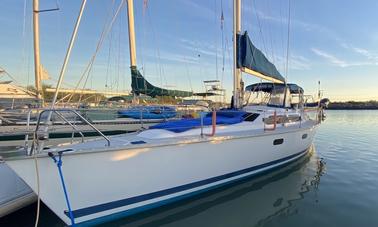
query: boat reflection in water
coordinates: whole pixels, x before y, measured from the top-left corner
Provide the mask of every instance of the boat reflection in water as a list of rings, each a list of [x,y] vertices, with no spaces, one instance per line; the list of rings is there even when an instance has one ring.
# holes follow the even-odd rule
[[[294,205],[295,201],[303,199],[306,193],[312,190],[317,190],[320,182],[320,178],[323,174],[325,170],[325,164],[323,160],[318,157],[312,145],[308,154],[300,159],[283,168],[274,171],[268,174],[233,185],[219,189],[210,193],[206,193],[197,197],[158,209],[105,224],[107,226],[213,226],[262,226],[273,220],[277,217],[292,215],[297,213],[297,209]]]

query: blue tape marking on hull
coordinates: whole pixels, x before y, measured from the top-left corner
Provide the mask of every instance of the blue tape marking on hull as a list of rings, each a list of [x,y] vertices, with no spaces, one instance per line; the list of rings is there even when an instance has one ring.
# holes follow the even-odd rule
[[[201,186],[223,180],[250,172],[265,168],[274,165],[281,163],[282,164],[286,164],[285,161],[295,158],[293,161],[305,154],[309,150],[307,149],[303,151],[292,155],[287,157],[270,162],[260,165],[248,168],[219,176],[179,186],[172,188],[159,191],[138,196],[97,205],[73,211],[75,219],[76,218],[116,208],[151,199],[175,193]],[[259,172],[216,185],[212,186],[183,195],[139,207],[134,208],[114,214],[111,214],[107,216],[98,218],[96,219],[106,219],[104,222],[122,217],[129,216],[143,211],[152,209],[157,207],[193,196],[231,183],[250,177],[254,176],[266,171],[274,169],[281,166],[278,165]],[[93,221],[87,221],[84,223],[91,222]]]

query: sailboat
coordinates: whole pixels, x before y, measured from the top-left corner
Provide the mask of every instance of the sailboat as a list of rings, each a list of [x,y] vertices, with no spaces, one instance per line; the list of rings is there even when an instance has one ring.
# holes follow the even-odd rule
[[[5,162],[35,191],[49,208],[68,225],[81,224],[96,224],[151,209],[193,196],[250,177],[256,176],[285,165],[306,155],[311,145],[320,121],[310,119],[300,105],[293,106],[290,102],[292,94],[303,95],[300,89],[291,89],[272,63],[251,42],[247,33],[241,33],[241,0],[234,0],[233,50],[234,64],[233,70],[234,86],[232,109],[215,111],[198,119],[181,120],[157,125],[153,128],[134,133],[103,138],[72,144],[46,148],[35,146],[28,155],[5,158]],[[271,90],[265,90],[271,96],[267,105],[243,105],[243,95],[244,91],[241,79],[242,72],[260,77],[273,83]],[[133,0],[127,0],[128,10],[131,74],[139,74],[136,63],[133,5]],[[35,140],[39,139],[37,130]],[[37,164],[39,171],[35,171]],[[40,180],[36,180],[36,174]]]

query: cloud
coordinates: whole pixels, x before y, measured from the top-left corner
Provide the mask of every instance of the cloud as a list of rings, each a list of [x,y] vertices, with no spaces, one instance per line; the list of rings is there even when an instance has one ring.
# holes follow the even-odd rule
[[[336,41],[340,42],[342,40],[338,34],[333,30],[328,28],[325,26],[313,23],[309,23],[305,21],[301,20],[297,20],[291,16],[290,20],[290,24],[292,28],[296,28],[301,29],[308,32],[315,32],[323,34],[323,36],[326,36],[335,40]],[[259,17],[259,19],[263,20],[280,25],[281,26],[286,26],[285,30],[288,24],[288,18],[283,15],[280,17],[267,14],[257,9],[253,8],[249,5],[246,5],[245,9],[247,13],[254,14]]]
[[[331,54],[319,49],[315,48],[311,48],[312,51],[317,55],[321,57],[322,57],[328,61],[332,64],[341,67],[345,67],[349,66],[346,62],[342,60]]]
[[[367,58],[367,59],[370,63],[374,65],[378,65],[378,54],[376,53],[363,48],[353,46],[353,45],[345,43],[341,43],[341,46],[344,48],[352,51]]]
[[[289,69],[292,70],[307,70],[311,69],[311,65],[310,60],[303,56],[299,55],[292,54],[289,58]],[[286,57],[278,56],[276,56],[276,62],[273,63],[277,66],[280,72],[285,72],[286,61]]]
[[[171,62],[177,62],[189,64],[196,64],[198,63],[198,59],[194,57],[182,54],[173,53],[171,52],[164,51],[160,53],[159,59]],[[155,59],[157,56],[151,53],[146,53],[146,57],[148,57],[152,59]]]
[[[303,56],[295,55],[291,55],[289,61],[289,67],[290,69],[303,70],[307,70],[311,69],[311,65],[309,60]]]
[[[325,51],[315,48],[311,48],[312,51],[317,55],[325,59],[330,63],[333,65],[341,67],[345,67],[358,66],[371,65],[375,65],[377,64],[370,61],[366,61],[348,62],[344,61],[333,55]]]
[[[200,17],[211,20],[213,19],[215,11],[215,9],[211,9],[206,7],[206,5],[198,4],[197,2],[190,0],[181,0],[181,3],[187,6],[183,6],[186,8],[190,8],[190,11],[194,13],[197,18]]]
[[[260,19],[276,23],[282,24],[287,26],[288,22],[287,18],[282,18],[269,15],[261,11],[256,9],[252,10],[252,8],[251,7],[247,7],[246,10],[248,12],[255,13],[259,18]],[[299,27],[305,30],[310,31],[320,31],[325,32],[323,31],[328,31],[330,30],[322,26],[315,24],[308,23],[303,21],[295,20],[297,19],[290,18],[290,22],[292,26]]]

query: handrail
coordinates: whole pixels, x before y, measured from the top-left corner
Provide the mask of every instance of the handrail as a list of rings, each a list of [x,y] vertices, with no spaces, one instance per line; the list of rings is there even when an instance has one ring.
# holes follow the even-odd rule
[[[61,113],[57,112],[55,112],[62,120],[66,122],[78,133],[79,133],[82,139],[82,142],[84,142],[84,136],[83,134],[77,127],[67,120],[68,119],[64,117]]]
[[[73,125],[60,113],[58,112],[71,112],[77,116],[81,120],[88,125],[102,137],[107,141],[107,146],[110,146],[110,139],[106,136],[92,124],[86,119],[83,117],[76,111],[72,109],[45,109],[40,112],[39,115],[34,133],[33,134],[33,142],[30,153],[28,154],[32,154],[35,148],[35,140],[38,140],[37,135],[38,130],[41,123],[41,117],[44,113],[48,112],[52,112],[57,114],[60,118],[68,124],[81,135],[82,139],[83,140],[84,140],[84,136],[82,132],[81,131],[77,129],[77,127]]]

